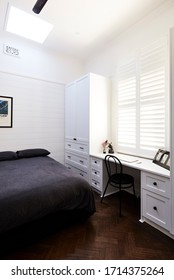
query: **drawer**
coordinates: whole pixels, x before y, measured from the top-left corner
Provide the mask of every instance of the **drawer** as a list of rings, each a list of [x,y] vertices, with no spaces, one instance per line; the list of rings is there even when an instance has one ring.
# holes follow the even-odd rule
[[[170,229],[170,200],[164,197],[154,194],[154,193],[143,190],[143,216],[148,219],[152,221],[162,227],[168,230]]]
[[[79,175],[83,177],[85,180],[89,182],[89,177],[88,173],[73,166],[71,166],[71,165],[66,163],[65,166],[69,168],[68,169],[73,171],[74,172],[75,172]]]
[[[102,160],[94,157],[91,157],[91,166],[95,168],[96,169],[97,168],[98,169],[102,169]]]
[[[91,177],[98,180],[101,180],[102,177],[101,170],[96,170],[98,169],[91,168]]]
[[[86,143],[80,143],[76,142],[66,141],[65,146],[66,149],[70,151],[77,152],[84,154],[88,154],[88,144]]]
[[[70,153],[67,153],[66,151],[65,158],[65,162],[70,164],[74,166],[74,163],[78,169],[79,166],[83,166],[81,167],[88,169],[88,157],[84,157]]]
[[[102,187],[100,181],[96,180],[93,178],[91,178],[91,185],[92,187],[100,192],[102,192]]]
[[[169,198],[171,196],[170,193],[170,180],[168,178],[161,176],[155,175],[150,173],[142,172],[142,188],[147,190],[155,192],[155,193]]]

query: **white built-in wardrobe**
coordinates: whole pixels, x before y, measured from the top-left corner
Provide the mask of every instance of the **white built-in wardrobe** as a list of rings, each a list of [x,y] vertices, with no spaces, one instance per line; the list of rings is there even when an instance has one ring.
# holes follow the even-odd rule
[[[90,182],[90,160],[89,155],[94,152],[102,152],[102,142],[109,137],[110,127],[110,96],[111,88],[110,90],[111,83],[110,79],[91,73],[89,73],[67,85],[65,89],[65,164],[68,168],[77,172],[89,182]]]

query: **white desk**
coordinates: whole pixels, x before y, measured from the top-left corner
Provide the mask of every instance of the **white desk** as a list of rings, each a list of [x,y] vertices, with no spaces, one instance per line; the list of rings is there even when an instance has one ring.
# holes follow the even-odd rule
[[[127,155],[119,153],[110,154],[110,155],[114,155],[119,158],[124,166],[126,166],[143,171],[150,172],[155,174],[164,176],[168,178],[170,177],[170,171],[152,162],[152,160],[134,156]],[[90,156],[103,160],[105,158],[106,154],[101,153],[97,153],[95,154],[91,154]]]
[[[141,214],[140,221],[142,222],[146,221],[147,222],[156,228],[162,231],[168,235],[170,235],[171,225],[171,190],[170,171],[152,162],[152,160],[147,159],[118,153],[112,154],[120,159],[123,165],[123,167],[128,168],[129,172],[135,177],[139,175],[138,186],[140,188],[141,204]],[[102,195],[107,182],[108,177],[106,171],[104,160],[106,154],[100,153],[90,154],[90,161],[91,175],[90,182],[92,187]],[[111,194],[116,191],[111,187],[108,190],[107,195]]]

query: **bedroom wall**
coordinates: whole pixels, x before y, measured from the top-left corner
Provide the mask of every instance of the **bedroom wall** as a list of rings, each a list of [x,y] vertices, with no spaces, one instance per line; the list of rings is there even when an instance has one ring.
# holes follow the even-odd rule
[[[49,51],[38,44],[18,37],[13,35],[9,35],[2,31],[0,35],[0,96],[9,96],[13,97],[13,128],[0,128],[0,151],[42,147],[48,149],[51,153],[52,157],[64,163],[64,85],[80,76],[83,72],[83,64],[75,58]],[[4,43],[19,49],[20,57],[15,57],[4,54],[3,49]]]
[[[117,66],[133,56],[137,51],[140,48],[164,36],[169,35],[169,28],[174,26],[174,0],[169,0],[163,5],[159,8],[155,10],[150,14],[145,17],[134,25],[118,36],[117,36],[110,41],[103,47],[99,50],[88,59],[85,64],[85,71],[97,72],[99,74],[109,77],[113,78],[116,72]]]

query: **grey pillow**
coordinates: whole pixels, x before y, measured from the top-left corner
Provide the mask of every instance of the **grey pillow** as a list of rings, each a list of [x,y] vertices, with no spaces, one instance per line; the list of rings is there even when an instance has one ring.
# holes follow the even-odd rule
[[[50,154],[50,152],[48,150],[40,148],[35,148],[37,149],[30,149],[20,150],[15,153],[17,153],[17,157],[20,158],[26,158],[33,157],[42,156],[46,156]]]
[[[4,152],[0,152],[0,161],[9,160],[13,160],[17,159],[17,155],[16,152],[10,151],[2,151]]]

